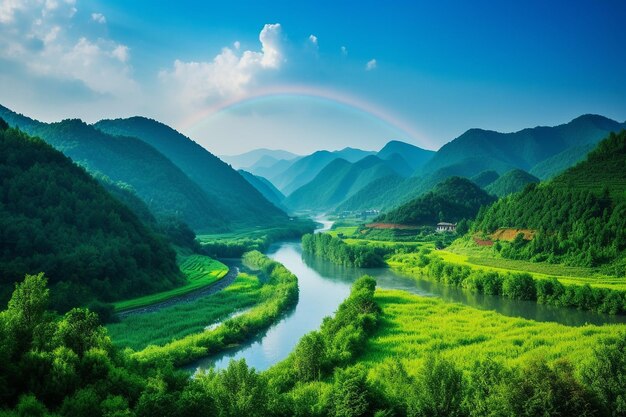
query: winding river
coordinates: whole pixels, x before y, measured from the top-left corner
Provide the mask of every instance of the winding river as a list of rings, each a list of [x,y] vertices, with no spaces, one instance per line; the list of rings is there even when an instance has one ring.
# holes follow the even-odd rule
[[[585,324],[626,323],[626,316],[611,316],[571,309],[565,309],[542,305],[534,302],[513,300],[494,296],[478,295],[459,289],[449,287],[426,280],[418,280],[404,276],[387,268],[373,269],[366,269],[338,266],[324,260],[303,254],[300,242],[289,241],[276,244],[269,248],[268,256],[284,265],[298,277],[299,287],[299,301],[295,309],[285,315],[282,319],[249,343],[238,346],[219,355],[202,359],[191,365],[188,369],[201,369],[213,366],[219,369],[226,367],[231,359],[245,359],[248,364],[259,370],[264,370],[287,357],[304,334],[319,328],[324,317],[332,315],[340,304],[349,294],[351,283],[360,276],[367,274],[376,278],[380,288],[399,289],[423,296],[435,296],[450,302],[457,302],[481,309],[494,310],[507,316],[520,317],[540,321],[551,321],[570,326],[579,326]]]

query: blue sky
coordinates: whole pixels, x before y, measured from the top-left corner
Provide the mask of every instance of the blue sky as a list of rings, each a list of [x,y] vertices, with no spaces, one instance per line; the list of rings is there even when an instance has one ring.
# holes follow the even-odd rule
[[[622,28],[626,15],[625,1],[541,1],[333,2],[254,1],[244,2],[28,0],[4,0],[0,5],[0,104],[47,121],[77,116],[91,122],[104,118],[144,115],[170,124],[217,154],[232,154],[259,147],[282,148],[299,153],[349,146],[376,149],[392,138],[435,149],[472,127],[511,131],[531,126],[561,124],[583,113],[598,113],[622,121],[626,120],[626,32]]]

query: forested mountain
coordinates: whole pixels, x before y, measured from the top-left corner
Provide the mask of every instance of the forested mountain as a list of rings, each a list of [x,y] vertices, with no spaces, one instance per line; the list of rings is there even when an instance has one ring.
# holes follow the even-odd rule
[[[537,164],[574,146],[578,146],[597,143],[610,132],[621,130],[624,126],[616,121],[597,115],[583,115],[565,124],[553,127],[538,127],[525,129],[512,133],[502,133],[479,129],[470,129],[462,135],[442,147],[430,161],[424,166],[423,173],[433,172],[444,167],[465,162],[465,171],[457,174],[469,177],[475,175],[484,170],[491,169],[502,173],[514,168],[529,170]]]
[[[242,154],[234,155],[217,155],[221,160],[231,165],[237,169],[246,169],[255,166],[260,163],[258,166],[268,166],[280,160],[291,160],[300,156],[284,150],[276,150],[263,148],[259,148]]]
[[[257,190],[269,201],[277,207],[285,211],[287,210],[283,203],[285,197],[271,182],[264,178],[253,174],[244,170],[237,171],[242,175],[245,180],[247,181]]]
[[[225,230],[226,220],[216,205],[200,187],[192,181],[171,161],[153,147],[136,138],[109,135],[79,120],[69,120],[49,124],[38,122],[0,107],[0,114],[10,125],[19,127],[32,135],[38,136],[94,174],[102,174],[115,183],[120,182],[130,185],[136,194],[144,201],[155,215],[162,217],[177,217],[186,222],[196,230],[209,230],[214,231]]]
[[[525,171],[518,169],[514,169],[504,174],[485,188],[484,189],[489,193],[496,196],[501,197],[520,191],[528,184],[541,182],[538,178]]]
[[[256,165],[256,164],[249,168],[249,171],[254,174],[266,178],[271,181],[272,179],[277,177],[288,169],[292,165],[302,157],[298,157],[293,159],[288,160],[284,159],[279,160],[267,166],[260,166]]]
[[[479,186],[479,187],[484,188],[489,185],[495,181],[500,177],[498,173],[492,170],[487,170],[489,171],[484,171],[470,178],[470,180]]]
[[[389,163],[375,156],[371,155],[355,163],[351,163],[343,159],[337,159],[328,164],[313,180],[290,195],[285,201],[285,205],[294,210],[310,209],[315,210],[328,210],[334,208],[348,197],[373,181],[396,173]]]
[[[409,165],[413,171],[419,169],[433,157],[435,153],[434,151],[426,150],[404,142],[394,140],[387,143],[377,154],[378,157],[387,161],[392,155],[396,154],[402,157]]]
[[[518,241],[502,246],[501,253],[506,257],[539,261],[562,262],[573,265],[590,266],[611,265],[608,272],[619,275],[626,274],[626,130],[618,134],[611,134],[588,155],[587,159],[550,181],[529,187],[523,191],[500,200],[487,210],[481,212],[476,221],[475,230],[490,233],[500,227],[527,228],[537,231],[532,241]]]
[[[585,159],[588,153],[594,149],[596,145],[595,143],[590,143],[569,148],[535,165],[530,171],[531,174],[543,180],[551,178],[561,173],[567,169],[573,166],[577,163]]]
[[[495,199],[468,179],[457,177],[451,177],[440,183],[431,191],[391,211],[380,216],[376,221],[412,225],[428,225],[433,226],[440,222],[448,222],[455,223],[462,219],[473,219],[481,207],[491,204]]]
[[[120,134],[136,137],[152,146],[171,160],[175,164],[204,191],[223,218],[228,222],[231,227],[267,225],[288,220],[286,214],[267,200],[235,170],[195,142],[173,129],[157,121],[141,117],[135,117],[127,119],[105,120],[98,122],[95,126],[99,129],[111,134]]]
[[[288,196],[297,189],[308,183],[316,177],[324,167],[334,160],[340,158],[350,162],[355,162],[367,156],[376,153],[352,148],[345,148],[345,149],[331,152],[326,150],[318,151],[310,155],[301,158],[291,165],[283,172],[273,177],[268,178],[275,186]]]
[[[169,289],[184,280],[176,265],[175,253],[165,241],[146,228],[132,211],[110,195],[98,182],[68,158],[40,139],[31,137],[20,131],[9,128],[0,120],[0,239],[2,243],[0,253],[0,299],[5,303],[13,289],[14,283],[23,279],[24,275],[45,272],[53,286],[55,307],[63,309],[97,298],[106,301]]]
[[[386,206],[383,198],[389,190],[395,190],[405,179],[395,173],[375,180],[365,186],[337,206],[335,212],[348,211],[353,211],[373,209],[379,210]]]

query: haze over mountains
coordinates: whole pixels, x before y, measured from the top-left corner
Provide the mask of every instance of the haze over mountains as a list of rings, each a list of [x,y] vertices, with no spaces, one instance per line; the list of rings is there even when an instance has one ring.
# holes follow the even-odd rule
[[[488,191],[498,195],[504,195],[521,190],[528,183],[551,178],[581,160],[607,133],[621,131],[626,125],[599,115],[583,115],[567,123],[552,127],[534,127],[511,133],[504,133],[472,128],[434,153],[400,141],[391,141],[377,152],[349,149],[332,152],[322,150],[307,156],[282,161],[255,171],[255,175],[263,175],[287,196],[283,203],[289,210],[354,211],[371,209],[388,210],[423,194],[445,179],[456,176],[475,179],[482,188],[495,182]],[[376,169],[362,162],[367,155],[377,157]]]

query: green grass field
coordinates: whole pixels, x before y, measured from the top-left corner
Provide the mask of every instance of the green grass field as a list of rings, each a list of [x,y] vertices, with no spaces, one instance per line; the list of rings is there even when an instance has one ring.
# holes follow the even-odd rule
[[[181,304],[150,313],[139,315],[129,316],[119,323],[114,323],[107,326],[108,331],[115,345],[122,347],[129,347],[135,350],[140,350],[149,345],[162,345],[191,334],[200,332],[207,326],[223,319],[236,311],[251,307],[263,300],[266,293],[257,276],[240,273],[232,284],[218,293],[187,303]]]
[[[626,290],[626,277],[621,278],[604,275],[591,268],[570,266],[540,262],[506,259],[494,254],[490,247],[481,247],[463,242],[457,242],[444,250],[433,252],[433,256],[437,256],[449,263],[468,266],[475,269],[491,270],[503,272],[529,272],[534,278],[541,279],[555,277],[564,284],[581,285],[589,284],[590,286],[601,287],[619,290]]]
[[[228,267],[220,262],[207,256],[192,254],[191,255],[179,253],[177,257],[179,266],[181,270],[188,280],[185,285],[166,291],[114,303],[114,307],[117,311],[121,311],[145,306],[166,300],[173,297],[183,295],[211,284],[224,277],[228,271]]]
[[[543,323],[517,318],[508,317],[495,312],[479,310],[459,304],[445,302],[437,298],[420,297],[396,290],[377,290],[375,299],[383,310],[382,320],[377,331],[368,341],[365,352],[361,360],[376,373],[376,368],[388,359],[400,358],[411,372],[417,370],[427,354],[436,352],[453,361],[461,368],[468,368],[477,360],[491,358],[513,365],[520,365],[535,356],[543,357],[550,362],[563,357],[578,365],[587,360],[599,339],[612,336],[626,329],[626,325],[615,325],[570,327],[554,323]]]

